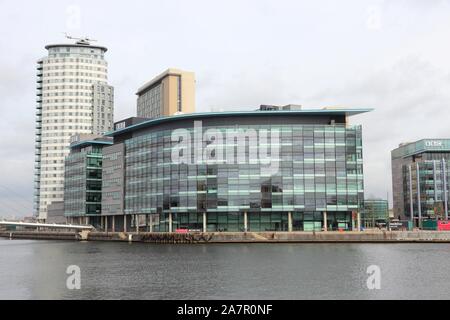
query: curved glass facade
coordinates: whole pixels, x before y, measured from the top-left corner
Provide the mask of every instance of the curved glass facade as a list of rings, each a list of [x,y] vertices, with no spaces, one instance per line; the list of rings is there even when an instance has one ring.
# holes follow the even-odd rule
[[[179,229],[202,230],[205,222],[207,231],[244,231],[246,225],[248,231],[288,231],[291,224],[293,230],[320,230],[325,227],[329,230],[352,229],[352,215],[363,208],[363,169],[361,127],[342,124],[267,124],[268,121],[256,121],[252,124],[241,122],[237,119],[228,125],[205,122],[198,133],[195,126],[184,129],[188,138],[207,135],[209,130],[214,130],[222,139],[215,138],[216,148],[209,154],[211,161],[192,161],[198,149],[206,150],[214,139],[203,139],[202,145],[192,143],[182,152],[187,152],[189,161],[185,163],[174,161],[173,150],[178,150],[181,140],[174,139],[174,129],[162,126],[148,129],[138,135],[125,140],[125,201],[125,214],[152,215],[154,223],[153,231],[166,231]],[[245,147],[240,147],[230,132],[255,132],[256,136],[249,134],[245,140]],[[268,156],[277,169],[266,173],[264,156]],[[225,161],[217,155],[223,151],[227,157]]]

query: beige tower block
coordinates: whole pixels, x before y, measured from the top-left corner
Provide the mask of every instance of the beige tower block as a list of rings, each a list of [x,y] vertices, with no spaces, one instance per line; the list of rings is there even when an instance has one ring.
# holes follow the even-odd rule
[[[138,90],[137,115],[139,117],[154,118],[195,112],[195,74],[191,72],[170,68],[144,85]]]

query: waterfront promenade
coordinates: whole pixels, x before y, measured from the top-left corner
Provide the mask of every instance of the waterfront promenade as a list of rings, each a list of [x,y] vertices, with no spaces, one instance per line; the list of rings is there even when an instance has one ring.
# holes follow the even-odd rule
[[[149,233],[145,232],[137,233],[84,231],[80,232],[38,231],[0,231],[0,237],[11,239],[48,240],[93,241],[109,241],[124,242],[192,244],[201,243],[328,243],[412,243],[416,242],[423,243],[450,243],[450,232],[442,231],[398,231],[368,230],[359,232],[354,231],[346,232],[253,232],[237,233],[227,232],[205,233],[189,233],[185,234],[173,233]]]

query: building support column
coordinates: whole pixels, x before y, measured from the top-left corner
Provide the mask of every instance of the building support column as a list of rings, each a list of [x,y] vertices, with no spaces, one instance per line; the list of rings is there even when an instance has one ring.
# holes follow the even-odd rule
[[[127,215],[124,214],[123,219],[124,217],[124,223],[123,221],[124,225],[124,227],[123,230],[124,228],[123,232],[127,232]]]
[[[292,216],[292,212],[288,212],[288,232],[293,232],[293,225]]]
[[[172,225],[172,214],[173,213],[169,212],[169,217],[168,215],[169,223],[169,233],[172,233],[173,232]]]
[[[104,217],[100,216],[100,219],[101,229],[104,230]]]
[[[135,223],[136,233],[139,233],[139,225],[140,215],[136,214],[135,217]]]
[[[207,231],[207,216],[206,212],[203,212],[203,232],[206,233]]]
[[[416,165],[417,187],[417,197],[418,205],[417,203],[418,209],[418,226],[420,229],[422,225],[422,221],[421,202],[421,198],[420,179],[420,171],[419,164],[417,161]]]
[[[357,211],[357,230],[358,232],[361,231],[361,216],[360,211]]]
[[[436,172],[437,168],[436,163],[438,161],[434,160],[433,161],[433,174],[434,190],[434,202],[437,202],[437,176]]]
[[[448,200],[447,181],[446,163],[445,159],[442,159],[442,164],[443,182],[443,187],[444,205],[445,219],[447,222],[448,218]]]
[[[112,232],[115,232],[115,217],[113,214],[112,219]]]
[[[323,213],[323,217],[324,231],[327,232],[328,230],[327,217],[327,213],[325,210]]]
[[[105,216],[105,231],[108,232],[108,216]]]
[[[149,220],[150,228],[149,230],[152,234],[153,230],[153,215],[149,215]]]
[[[356,230],[356,212],[354,211],[352,211],[352,226],[351,230],[354,231]]]
[[[413,198],[412,181],[412,174],[411,165],[408,166],[409,180],[409,186],[410,204],[410,217],[413,228],[414,226],[414,219],[413,202]]]
[[[248,230],[248,217],[247,212],[244,212],[244,232],[247,232]]]

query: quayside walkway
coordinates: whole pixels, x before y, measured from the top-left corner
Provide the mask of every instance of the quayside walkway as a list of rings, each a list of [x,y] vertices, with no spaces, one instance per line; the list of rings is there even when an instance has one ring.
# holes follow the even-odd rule
[[[223,243],[409,243],[417,242],[428,243],[450,243],[450,232],[446,231],[364,231],[359,232],[355,231],[347,232],[256,232],[234,233],[226,232],[204,233],[188,233],[184,234],[176,233],[150,233],[98,232],[94,230],[64,231],[9,231],[0,231],[0,237],[11,239],[61,240],[86,241],[115,241],[124,242],[180,244]]]

